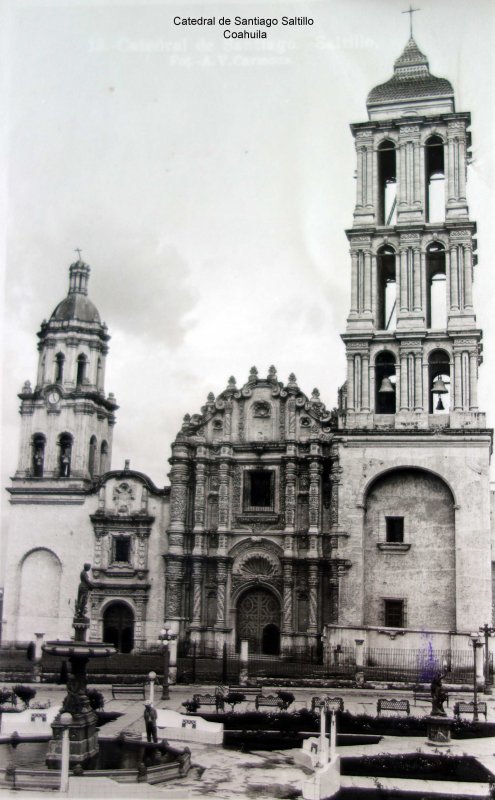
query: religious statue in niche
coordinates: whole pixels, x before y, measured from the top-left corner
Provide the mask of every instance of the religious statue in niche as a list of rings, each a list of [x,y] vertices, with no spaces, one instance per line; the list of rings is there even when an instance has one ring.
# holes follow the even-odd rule
[[[114,488],[113,497],[113,501],[116,509],[119,514],[125,514],[131,511],[133,502],[135,498],[135,496],[131,486],[128,483],[124,482]]]
[[[253,404],[253,416],[257,418],[266,418],[270,417],[271,413],[271,407],[269,403],[265,401],[258,401]]]

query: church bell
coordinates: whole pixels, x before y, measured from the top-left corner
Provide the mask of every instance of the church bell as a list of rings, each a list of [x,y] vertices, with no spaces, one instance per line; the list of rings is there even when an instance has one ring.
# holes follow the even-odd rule
[[[432,394],[433,393],[440,395],[448,393],[448,390],[443,380],[439,375],[433,382],[432,390]]]
[[[382,381],[381,385],[379,389],[379,393],[393,393],[395,390],[393,385],[388,376],[385,376]]]

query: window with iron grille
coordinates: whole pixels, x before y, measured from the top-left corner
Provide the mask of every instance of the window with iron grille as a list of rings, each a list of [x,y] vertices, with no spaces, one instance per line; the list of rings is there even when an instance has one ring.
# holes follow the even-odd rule
[[[404,517],[394,516],[386,516],[386,542],[391,543],[404,543]]]
[[[404,599],[384,599],[384,623],[386,627],[398,628],[402,628],[406,626],[405,615],[405,603]]]
[[[125,536],[118,536],[114,538],[114,561],[124,563],[130,563],[130,538]]]
[[[275,486],[275,472],[272,470],[250,470],[244,472],[244,490],[243,505],[244,511],[254,510],[258,512],[274,510]]]

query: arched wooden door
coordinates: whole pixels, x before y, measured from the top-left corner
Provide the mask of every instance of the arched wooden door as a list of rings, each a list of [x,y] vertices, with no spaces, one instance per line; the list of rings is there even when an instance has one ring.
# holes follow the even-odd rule
[[[120,602],[116,602],[109,605],[104,612],[103,623],[103,638],[104,642],[113,644],[119,652],[128,653],[132,651],[134,643],[134,616],[131,610],[126,604]]]
[[[251,651],[269,654],[280,654],[280,605],[275,595],[267,589],[252,589],[241,596],[237,606],[237,643],[242,639],[248,639]]]

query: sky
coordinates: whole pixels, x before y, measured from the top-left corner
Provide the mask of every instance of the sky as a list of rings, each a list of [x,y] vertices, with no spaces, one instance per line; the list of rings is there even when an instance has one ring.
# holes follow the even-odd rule
[[[242,386],[254,364],[262,376],[273,363],[284,383],[292,371],[307,394],[316,386],[329,409],[337,404],[337,389],[345,381],[345,354],[339,334],[344,331],[350,298],[350,261],[345,229],[351,226],[355,197],[355,153],[349,123],[367,120],[365,100],[371,87],[388,79],[409,35],[408,3],[399,0],[338,0],[283,2],[128,2],[124,1],[4,2],[2,25],[4,64],[2,90],[7,111],[2,120],[2,187],[0,209],[6,222],[2,243],[2,485],[7,486],[16,468],[20,425],[18,393],[26,378],[35,383],[38,327],[68,292],[68,269],[78,246],[91,269],[89,293],[111,333],[105,391],[114,393],[120,406],[114,437],[112,468],[122,468],[126,458],[160,487],[167,483],[169,449],[185,413],[198,413],[209,391],[219,395],[232,374]],[[429,58],[431,72],[454,83],[457,110],[472,112],[473,162],[469,170],[468,195],[472,218],[478,221],[478,264],[475,275],[475,301],[479,325],[484,329],[484,364],[480,372],[480,405],[494,425],[495,354],[493,192],[495,6],[491,0],[424,0],[414,18],[415,40]],[[267,40],[225,40],[222,26],[174,26],[173,16],[310,16],[314,25],[271,28]]]

